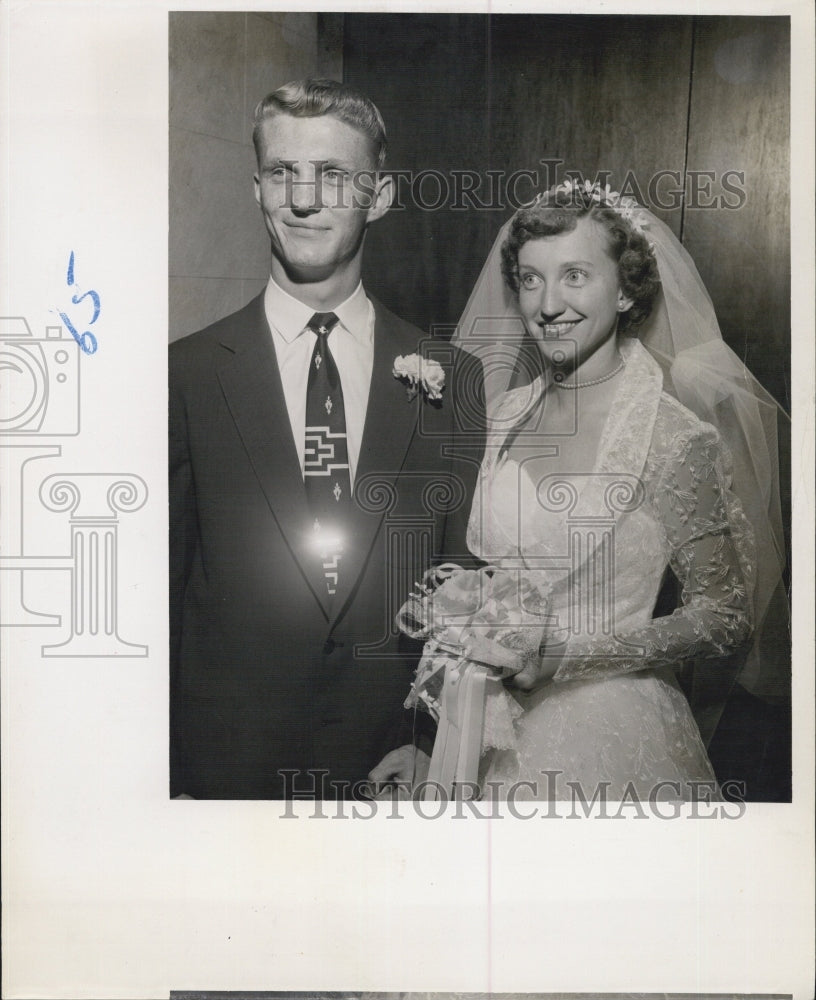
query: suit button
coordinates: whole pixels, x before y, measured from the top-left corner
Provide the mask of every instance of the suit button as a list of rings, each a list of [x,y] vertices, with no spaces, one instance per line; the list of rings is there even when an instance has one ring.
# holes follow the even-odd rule
[[[330,638],[326,640],[323,649],[323,655],[330,655],[334,650],[336,645],[334,639]]]

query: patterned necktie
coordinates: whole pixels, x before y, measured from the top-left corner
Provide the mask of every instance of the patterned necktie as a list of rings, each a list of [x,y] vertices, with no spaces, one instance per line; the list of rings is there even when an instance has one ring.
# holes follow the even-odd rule
[[[307,497],[313,522],[315,551],[322,564],[329,595],[334,595],[337,589],[340,560],[344,547],[351,493],[343,393],[338,370],[328,345],[328,338],[339,318],[333,313],[314,313],[307,326],[317,337],[310,365],[307,389],[306,410],[304,476]]]

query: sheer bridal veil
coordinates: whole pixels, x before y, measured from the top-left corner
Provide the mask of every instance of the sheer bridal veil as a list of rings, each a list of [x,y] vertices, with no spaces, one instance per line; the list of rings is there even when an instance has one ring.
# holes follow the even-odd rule
[[[544,204],[558,193],[612,208],[635,229],[641,231],[653,249],[662,285],[651,314],[637,330],[638,338],[663,370],[664,390],[718,431],[731,461],[733,492],[738,496],[754,534],[757,560],[753,598],[754,641],[738,680],[756,695],[767,698],[783,697],[789,690],[789,611],[783,583],[785,548],[779,490],[777,418],[789,418],[723,340],[712,302],[693,261],[669,227],[644,207],[599,185],[569,181],[535,199]],[[514,292],[506,286],[501,273],[501,247],[513,222],[512,217],[500,230],[459,323],[453,343],[479,356],[483,362],[489,416],[495,413],[496,405],[509,386],[533,381],[540,372],[538,360],[532,360]],[[547,372],[542,380],[546,392]]]

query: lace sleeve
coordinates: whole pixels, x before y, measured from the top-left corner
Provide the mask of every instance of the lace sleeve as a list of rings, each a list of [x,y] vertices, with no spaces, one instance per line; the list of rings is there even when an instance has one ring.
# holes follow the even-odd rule
[[[673,665],[692,657],[718,657],[731,653],[748,639],[752,629],[749,592],[752,567],[750,530],[736,498],[730,492],[716,433],[711,427],[699,427],[676,445],[654,487],[653,502],[670,550],[670,564],[682,586],[682,606],[669,616],[654,619],[650,625],[612,640],[575,637],[567,642],[564,656],[553,678],[555,682],[612,676],[658,666]]]

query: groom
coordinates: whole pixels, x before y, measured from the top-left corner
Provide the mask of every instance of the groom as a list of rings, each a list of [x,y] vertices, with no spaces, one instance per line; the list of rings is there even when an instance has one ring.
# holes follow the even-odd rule
[[[395,773],[409,764],[412,739],[422,725],[403,710],[419,648],[396,631],[393,616],[432,561],[466,557],[465,528],[481,452],[484,413],[481,365],[442,341],[420,343],[423,335],[366,294],[360,279],[366,228],[389,211],[393,182],[383,171],[386,143],[381,115],[369,99],[331,80],[288,83],[257,105],[253,137],[257,158],[255,193],[271,242],[271,275],[265,291],[241,310],[170,346],[171,796],[232,799],[329,798],[359,795],[359,785],[386,753]],[[418,392],[393,372],[396,357],[408,357],[408,371],[416,371],[417,353],[426,359]]]

